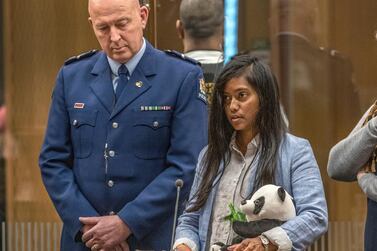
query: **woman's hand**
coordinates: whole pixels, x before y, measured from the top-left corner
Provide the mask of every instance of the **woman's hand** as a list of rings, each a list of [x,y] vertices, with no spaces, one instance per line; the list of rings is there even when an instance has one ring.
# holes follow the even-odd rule
[[[174,250],[179,251],[191,251],[191,250],[188,246],[184,244],[181,244],[177,246]]]
[[[260,238],[258,237],[254,237],[256,238],[249,238],[245,239],[239,244],[233,245],[228,248],[228,250],[233,251],[264,251],[265,249]],[[274,251],[278,250],[277,246],[276,246],[270,242],[268,245],[268,250],[270,251]]]
[[[358,171],[357,176],[357,180],[358,180],[367,173],[365,170],[362,169]]]

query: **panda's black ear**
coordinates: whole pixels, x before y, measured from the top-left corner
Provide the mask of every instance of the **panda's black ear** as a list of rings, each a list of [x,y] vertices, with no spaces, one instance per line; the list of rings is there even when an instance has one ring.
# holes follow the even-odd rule
[[[286,195],[284,188],[280,187],[278,189],[278,195],[280,199],[284,202]]]

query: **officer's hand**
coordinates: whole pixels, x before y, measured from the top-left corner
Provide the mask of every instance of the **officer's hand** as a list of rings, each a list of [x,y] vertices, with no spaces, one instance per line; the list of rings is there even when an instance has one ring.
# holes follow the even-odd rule
[[[131,233],[130,229],[128,227],[116,214],[112,216],[90,217],[80,217],[79,219],[82,224],[87,225],[94,225],[91,229],[84,233],[82,237],[82,241],[85,242],[86,246],[90,248],[95,250],[99,250],[104,249],[104,250],[113,249],[119,245],[123,248],[128,248],[128,245],[121,244],[121,243],[125,241]]]
[[[125,241],[123,242],[119,245],[112,249],[102,249],[99,251],[129,251],[129,247],[127,242]]]
[[[129,246],[127,242],[125,241],[120,244],[120,248],[119,251],[129,251]],[[118,251],[117,249],[116,251]]]
[[[93,226],[94,228],[94,225],[83,225],[81,229],[82,234],[84,234],[89,231]],[[92,239],[86,243],[86,246],[90,248],[96,243],[99,241],[97,240]],[[96,248],[95,246],[94,249]]]
[[[91,229],[94,225],[83,225],[82,229],[81,227],[81,232],[84,234]]]

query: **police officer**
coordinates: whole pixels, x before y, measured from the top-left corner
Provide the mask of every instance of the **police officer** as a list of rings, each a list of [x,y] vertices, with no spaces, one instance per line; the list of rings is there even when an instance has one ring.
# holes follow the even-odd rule
[[[172,231],[174,206],[176,193],[175,182],[178,178],[184,180],[181,199],[187,196],[192,181],[198,154],[207,141],[207,117],[206,96],[200,88],[201,69],[195,62],[182,59],[181,55],[162,52],[152,47],[142,36],[148,17],[148,9],[136,0],[88,0],[89,20],[103,51],[92,51],[69,59],[60,70],[53,93],[47,128],[39,162],[45,186],[64,224],[60,250],[135,250],[168,250]]]
[[[210,99],[215,79],[222,69],[224,62],[222,49],[223,39],[223,31],[224,15],[223,0],[209,0],[205,1],[199,0],[182,0],[180,6],[180,18],[176,22],[176,28],[180,39],[182,39],[185,55],[190,57],[200,62],[204,73],[205,82],[202,83],[203,89],[207,92],[209,99]]]

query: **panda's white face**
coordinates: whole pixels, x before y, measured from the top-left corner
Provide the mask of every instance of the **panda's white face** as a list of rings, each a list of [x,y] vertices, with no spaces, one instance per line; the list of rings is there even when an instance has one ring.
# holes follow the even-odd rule
[[[246,214],[247,221],[252,221],[264,219],[275,219],[283,221],[286,221],[296,216],[296,213],[292,198],[284,189],[275,185],[270,184],[262,187],[256,191],[250,199],[241,204],[240,208],[242,212]]]

